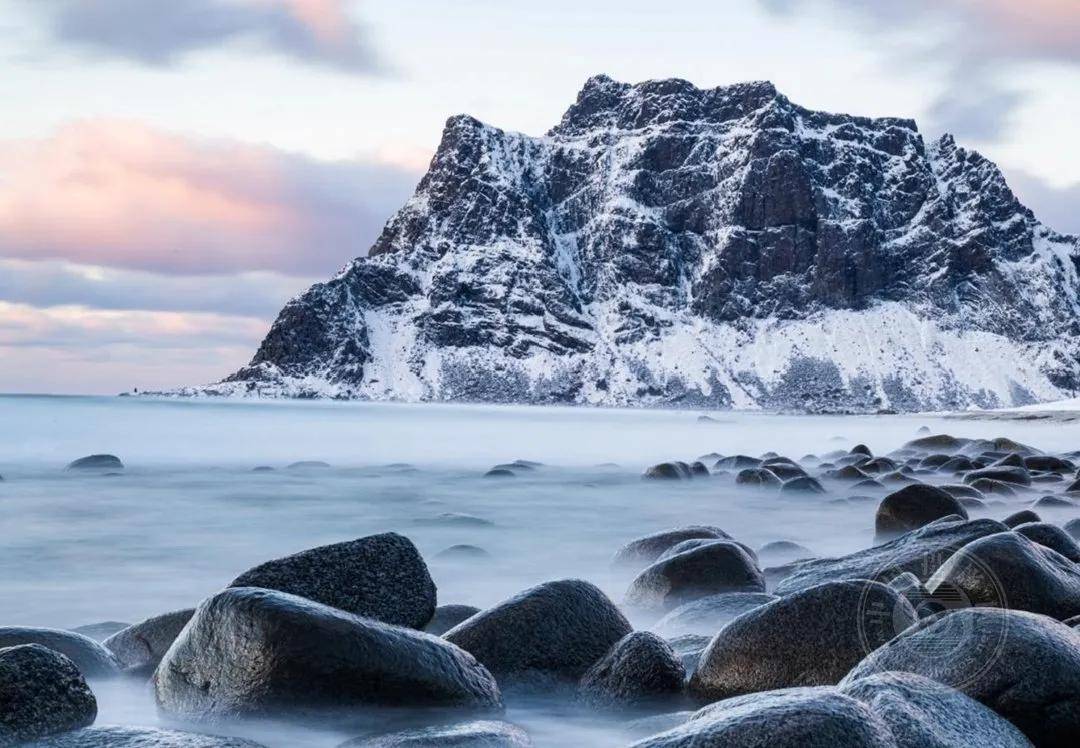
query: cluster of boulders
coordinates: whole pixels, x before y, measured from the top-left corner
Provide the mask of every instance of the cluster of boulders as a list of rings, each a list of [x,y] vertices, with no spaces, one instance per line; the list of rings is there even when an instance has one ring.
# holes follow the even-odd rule
[[[0,747],[30,743],[57,748],[188,746],[195,748],[258,748],[247,740],[148,728],[97,726],[93,683],[110,677],[148,680],[160,712],[169,722],[207,729],[222,721],[253,717],[331,720],[354,726],[356,713],[390,707],[430,716],[429,725],[395,731],[373,718],[371,732],[348,740],[341,748],[454,745],[524,747],[532,744],[526,731],[499,718],[507,704],[541,694],[577,708],[627,714],[628,741],[651,748],[761,745],[884,748],[915,746],[1073,746],[1080,733],[1080,527],[1044,522],[1030,506],[1003,520],[970,516],[997,501],[1017,502],[1037,485],[1070,502],[1076,478],[1073,455],[1047,455],[1008,440],[974,441],[938,436],[919,439],[888,455],[874,456],[866,446],[818,458],[712,456],[713,468],[673,463],[646,476],[696,480],[728,475],[746,489],[805,494],[853,483],[862,492],[881,486],[871,546],[845,556],[825,558],[787,539],[752,548],[716,526],[694,524],[627,541],[612,560],[630,582],[618,603],[588,581],[567,578],[539,584],[486,609],[441,604],[424,559],[409,538],[390,532],[311,549],[254,567],[196,606],[158,615],[131,626],[108,622],[76,630],[0,627]],[[987,488],[989,481],[1009,486],[1015,495]]]

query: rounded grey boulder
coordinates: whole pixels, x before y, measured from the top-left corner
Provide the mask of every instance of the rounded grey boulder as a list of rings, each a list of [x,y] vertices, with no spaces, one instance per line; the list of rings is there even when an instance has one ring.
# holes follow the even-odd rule
[[[96,700],[79,670],[69,658],[37,643],[0,649],[0,746],[8,746],[80,728],[93,723],[97,713]]]
[[[762,561],[772,565],[787,563],[794,561],[810,559],[815,556],[814,552],[801,544],[790,541],[782,540],[767,543],[757,550],[757,554]]]
[[[713,635],[729,622],[746,612],[777,599],[774,595],[758,592],[731,592],[709,596],[688,602],[670,611],[654,625],[654,629],[666,636],[677,636],[687,634]]]
[[[434,636],[360,617],[295,595],[259,588],[228,588],[203,602],[162,660],[153,678],[158,708],[169,717],[193,720],[208,720],[249,715],[322,714],[368,705],[456,707],[481,710],[501,708],[501,696],[492,675],[468,653]]]
[[[1042,521],[1039,515],[1030,509],[1024,509],[1011,514],[1001,521],[1007,527],[1014,528],[1023,524],[1034,523]]]
[[[626,604],[637,608],[655,610],[669,610],[688,601],[713,594],[736,591],[765,592],[765,580],[762,573],[746,550],[734,542],[717,540],[658,561],[641,572],[631,583],[625,597]]]
[[[740,485],[753,486],[778,487],[782,482],[780,478],[773,472],[766,468],[746,468],[737,473],[735,479],[735,483]]]
[[[988,480],[1021,486],[1029,486],[1031,482],[1031,476],[1027,469],[1022,467],[998,466],[969,471],[963,478],[964,483],[971,485],[981,480]]]
[[[489,720],[479,720],[447,726],[438,726],[350,740],[337,747],[340,748],[530,748],[532,742],[526,732],[515,725],[506,722]]]
[[[91,679],[115,676],[120,672],[119,662],[111,652],[93,639],[74,632],[56,629],[25,627],[0,627],[0,648],[29,644],[39,644],[63,655],[70,659],[84,676]]]
[[[841,687],[871,675],[892,671],[913,672],[954,688],[979,701],[1020,728],[1035,745],[1055,748],[1075,745],[1075,738],[1080,732],[1080,634],[1060,622],[1032,613],[986,608],[968,608],[926,619],[866,657],[847,675]]]
[[[689,464],[679,461],[661,463],[649,467],[643,474],[643,479],[652,480],[689,480],[695,476]]]
[[[1005,532],[977,540],[959,550],[942,565],[926,583],[927,590],[936,598],[963,600],[966,605],[999,607],[1044,614],[1062,620],[1080,613],[1080,568],[1057,552],[1038,544],[1015,532]]]
[[[796,686],[836,684],[863,657],[894,637],[916,621],[915,611],[903,596],[885,585],[863,580],[822,584],[781,598],[743,614],[721,629],[702,656],[698,669],[690,681],[690,690],[697,696],[712,701],[740,695]]]
[[[542,584],[524,591],[469,618],[446,633],[443,638],[473,655],[503,683],[524,682],[535,680],[576,681],[617,642],[632,631],[631,626],[615,605],[596,586],[581,580],[560,580]]]
[[[162,614],[125,628],[104,640],[103,645],[115,655],[124,669],[150,675],[173,642],[195,612],[193,608]]]
[[[34,744],[34,748],[263,748],[260,744],[244,739],[165,729],[107,725],[90,727]]]
[[[886,496],[879,505],[875,519],[875,530],[878,538],[890,538],[922,527],[938,519],[951,515],[958,515],[964,519],[968,518],[966,509],[955,497],[943,490],[934,486],[923,484],[917,484],[904,487]]]
[[[456,604],[438,606],[432,618],[425,627],[424,631],[436,636],[440,636],[458,624],[479,612],[479,608],[473,606]]]
[[[396,533],[383,533],[345,542],[309,549],[290,556],[266,562],[240,575],[228,586],[233,587],[261,587],[296,595],[358,615],[373,618],[386,623],[420,629],[432,618],[436,605],[436,589],[423,558],[409,539]]]
[[[658,559],[665,551],[686,540],[703,538],[712,539],[730,539],[729,535],[719,528],[708,526],[688,526],[656,533],[630,541],[616,552],[612,563],[619,565],[647,565]]]
[[[1080,561],[1080,546],[1065,530],[1049,523],[1033,522],[1017,526],[1014,531],[1043,546],[1056,551],[1075,563]]]
[[[66,469],[71,470],[119,470],[124,468],[122,461],[114,455],[108,454],[94,454],[77,459],[68,464]]]
[[[682,693],[685,674],[682,664],[669,644],[651,632],[638,631],[629,634],[614,645],[609,652],[589,669],[579,683],[579,698],[592,705],[601,707],[624,706],[663,701]]]

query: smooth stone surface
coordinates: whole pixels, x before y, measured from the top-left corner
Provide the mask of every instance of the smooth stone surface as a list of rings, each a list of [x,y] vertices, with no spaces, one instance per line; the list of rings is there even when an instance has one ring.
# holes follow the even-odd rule
[[[99,643],[88,637],[74,632],[57,629],[25,627],[0,627],[0,647],[10,647],[26,644],[38,644],[60,653],[69,658],[86,678],[91,679],[116,676],[120,670],[120,663],[111,652]]]
[[[0,746],[11,746],[27,741],[81,728],[93,723],[97,713],[97,701],[79,670],[69,658],[39,644],[30,644],[0,649]]]
[[[1025,612],[972,607],[924,620],[870,655],[850,671],[841,686],[878,673],[897,671],[916,673],[952,687],[983,703],[1021,729],[1036,746],[1053,748],[1073,746],[1080,731],[1080,633],[1047,617]]]
[[[777,599],[775,596],[758,592],[730,592],[701,598],[684,604],[670,611],[653,626],[655,630],[668,637],[686,634],[698,634],[712,636],[731,620],[748,611]]]
[[[293,595],[259,588],[229,588],[202,602],[153,675],[157,704],[163,714],[179,719],[208,720],[242,716],[324,715],[369,705],[457,707],[463,709],[489,710],[501,708],[501,696],[492,675],[468,653],[436,637],[358,616]]]
[[[239,738],[209,735],[191,732],[152,728],[106,725],[91,727],[34,744],[34,748],[263,748],[260,744]]]
[[[632,631],[630,624],[614,604],[596,586],[582,580],[560,580],[545,583],[529,589],[475,615],[447,632],[443,638],[473,655],[502,682],[539,680],[576,681],[618,641]]]
[[[875,518],[875,530],[878,538],[891,538],[924,526],[934,521],[950,515],[958,515],[964,519],[968,518],[967,511],[955,497],[943,490],[930,485],[920,484],[906,487],[887,495],[879,505]]]
[[[1075,563],[1080,562],[1080,545],[1063,529],[1049,523],[1039,522],[1034,522],[1017,526],[1014,531],[1043,546],[1059,553]]]
[[[533,745],[527,733],[518,726],[506,722],[490,720],[478,720],[447,726],[441,726],[411,730],[373,737],[351,739],[341,744],[338,748],[467,748],[528,748]]]
[[[836,684],[857,663],[876,648],[894,637],[916,621],[915,611],[901,594],[883,584],[861,580],[827,583],[794,593],[745,613],[720,630],[702,656],[699,666],[690,683],[690,691],[698,697],[712,701],[752,693],[796,686]]]
[[[739,472],[735,478],[735,483],[739,485],[750,486],[777,487],[781,485],[782,481],[774,472],[766,468],[747,468]]]
[[[409,539],[396,533],[383,533],[340,543],[309,549],[290,556],[265,562],[242,574],[231,583],[229,587],[259,587],[293,594],[352,613],[396,625],[420,629],[432,618],[436,605],[436,589],[423,558]]]
[[[981,480],[988,480],[1021,486],[1029,486],[1031,482],[1030,472],[1024,467],[996,466],[975,470],[966,474],[963,479],[964,483],[971,485]]]
[[[660,702],[682,693],[685,674],[681,661],[667,642],[651,632],[639,631],[629,634],[614,645],[608,653],[585,673],[579,684],[579,696],[584,702],[597,707],[626,706]]]
[[[124,669],[129,670],[147,671],[148,675],[152,672],[173,642],[194,613],[194,609],[190,608],[156,616],[129,627],[107,638],[102,644],[115,655]]]
[[[424,631],[433,635],[440,636],[458,624],[479,612],[480,608],[468,605],[450,604],[438,606],[432,618],[425,627]]]
[[[900,573],[910,570],[923,582],[955,551],[976,539],[1006,530],[1002,523],[987,518],[968,521],[955,521],[939,520],[886,543],[842,557],[817,559],[793,564],[776,586],[776,594],[784,595],[825,582],[849,579],[871,579],[888,581]]]
[[[1042,522],[1040,515],[1029,509],[1024,509],[1008,515],[1002,522],[1007,528],[1014,528],[1023,524]]]
[[[719,528],[710,526],[688,526],[659,532],[630,541],[616,552],[612,563],[619,565],[636,565],[645,566],[655,561],[667,550],[685,540],[702,538],[715,539],[731,539],[729,535]]]
[[[813,493],[824,493],[825,490],[817,479],[809,476],[802,475],[785,481],[780,488],[781,493],[790,494]]]
[[[679,461],[660,463],[647,468],[642,477],[647,480],[671,480],[675,481],[692,479],[694,476],[689,464]]]
[[[1043,509],[1048,509],[1052,510],[1061,509],[1072,509],[1077,507],[1076,503],[1067,498],[1055,496],[1043,496],[1032,503],[1032,508],[1036,510]]]
[[[68,464],[66,470],[120,470],[124,469],[124,465],[120,459],[114,455],[108,454],[94,454],[77,459]]]
[[[765,578],[747,551],[735,542],[717,540],[658,561],[644,570],[630,583],[624,602],[629,606],[646,610],[669,610],[688,601],[714,594],[737,591],[752,592],[765,592]]]
[[[1061,620],[1080,614],[1080,568],[1060,554],[1015,532],[1005,532],[974,541],[960,550],[945,562],[927,582],[926,589],[935,597],[954,599],[959,594],[966,605],[1000,607],[1043,614]]]

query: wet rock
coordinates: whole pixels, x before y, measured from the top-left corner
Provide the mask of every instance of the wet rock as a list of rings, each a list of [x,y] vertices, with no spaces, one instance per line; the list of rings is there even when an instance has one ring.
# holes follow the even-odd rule
[[[885,474],[893,472],[898,468],[898,464],[892,459],[885,457],[878,457],[859,465],[860,469],[869,474]]]
[[[614,645],[608,653],[585,673],[579,685],[579,696],[587,703],[600,707],[623,706],[660,702],[682,693],[685,673],[681,662],[667,642],[650,632],[640,631],[629,634]]]
[[[116,633],[104,640],[103,645],[113,653],[125,670],[143,672],[150,675],[175,639],[194,613],[194,608],[171,612],[153,617]]]
[[[1045,471],[1063,473],[1075,471],[1077,468],[1076,464],[1070,460],[1050,455],[1033,455],[1024,458],[1023,463],[1026,468],[1033,471]]]
[[[161,661],[153,680],[158,708],[169,717],[190,720],[209,720],[243,716],[322,715],[367,705],[435,706],[485,710],[502,708],[499,690],[490,673],[466,652],[436,637],[362,617],[300,597],[268,589],[234,586],[204,601]]]
[[[976,469],[975,464],[968,457],[958,456],[952,458],[940,466],[939,471],[945,473],[950,473],[955,474],[963,472],[967,472]]]
[[[752,468],[760,466],[762,462],[760,459],[744,455],[735,455],[726,457],[718,461],[714,465],[714,469],[736,471],[748,468]]]
[[[1015,532],[1004,532],[976,540],[959,550],[941,566],[927,582],[927,590],[936,597],[954,598],[959,594],[968,605],[1001,607],[1043,614],[1061,620],[1080,614],[1080,568],[1057,552],[1038,544]]]
[[[958,500],[965,509],[971,511],[980,511],[988,509],[988,505],[981,499],[970,497],[961,497]]]
[[[1006,467],[1025,468],[1025,463],[1024,459],[1020,454],[1010,453],[993,462],[990,467]]]
[[[1071,483],[1065,490],[1068,493],[1080,493],[1080,478]]]
[[[825,493],[824,489],[816,478],[805,476],[795,477],[788,480],[783,483],[780,489],[782,493],[789,493],[793,494],[806,493]]]
[[[357,738],[341,744],[338,748],[530,748],[533,744],[527,733],[518,726],[503,721],[479,720],[447,726],[430,727],[365,738]]]
[[[1080,562],[1080,546],[1065,530],[1049,523],[1034,522],[1020,525],[1015,528],[1015,532],[1024,536],[1034,542],[1059,553],[1075,563]]]
[[[263,748],[260,744],[244,739],[164,729],[107,725],[90,727],[34,744],[34,748]]]
[[[67,465],[67,470],[122,470],[124,466],[120,459],[114,455],[108,454],[95,454],[77,459]]]
[[[353,613],[397,625],[420,629],[432,618],[436,604],[436,589],[422,557],[409,539],[395,533],[383,533],[345,542],[309,549],[293,555],[263,563],[237,577],[229,586],[236,587],[261,587],[297,595]]]
[[[425,627],[424,631],[436,636],[440,636],[451,629],[481,611],[475,606],[456,604],[438,605],[432,618]]]
[[[1051,509],[1076,508],[1077,504],[1067,498],[1055,496],[1044,496],[1036,500],[1032,505],[1033,509]]]
[[[735,483],[740,485],[755,486],[778,487],[782,482],[778,476],[768,469],[762,468],[749,468],[740,471],[736,476]]]
[[[739,695],[795,686],[835,684],[867,654],[891,639],[917,620],[914,610],[902,595],[883,584],[861,580],[823,584],[791,594],[743,614],[718,632],[704,654],[689,687],[696,696],[713,701]]]
[[[486,478],[512,478],[516,477],[516,473],[511,469],[503,467],[498,467],[487,470],[482,477]]]
[[[690,466],[684,462],[666,462],[649,467],[643,475],[643,479],[654,480],[687,480],[692,478],[693,476]]]
[[[858,444],[850,450],[850,454],[855,455],[863,455],[867,457],[873,457],[873,454],[867,445],[863,444]]]
[[[853,486],[851,490],[866,491],[882,491],[886,490],[886,485],[875,479],[861,481]]]
[[[553,681],[576,681],[618,641],[632,631],[631,626],[615,605],[596,586],[581,580],[561,580],[538,585],[473,616],[446,633],[443,638],[472,654],[502,682]]]
[[[783,462],[769,462],[762,465],[763,469],[766,469],[778,477],[781,481],[785,483],[791,480],[807,476],[806,471],[800,467],[796,465]]]
[[[1017,494],[1013,484],[987,478],[980,478],[973,481],[970,485],[985,495],[993,495],[1014,498]]]
[[[983,495],[980,491],[970,486],[963,484],[943,484],[936,487],[957,498],[971,498],[982,499]]]
[[[1022,524],[1042,522],[1040,516],[1032,510],[1026,509],[1008,515],[1001,523],[1010,528],[1014,528]]]
[[[0,746],[8,746],[81,728],[93,723],[97,713],[97,704],[94,696],[75,664],[66,656],[38,644],[29,644],[0,649]]]
[[[469,544],[459,544],[448,547],[434,555],[436,559],[460,561],[469,560],[478,560],[491,558],[491,554],[482,548]]]
[[[899,471],[895,471],[890,473],[884,474],[878,478],[879,482],[888,487],[902,486],[916,484],[921,482],[909,474]]]
[[[738,541],[725,539],[700,538],[698,539],[691,539],[683,541],[663,552],[657,559],[657,561],[662,561],[684,552],[691,550],[710,544],[719,542],[726,543],[733,543],[743,549],[756,565],[758,560],[756,552],[750,547],[745,544]]]
[[[858,482],[872,479],[869,474],[864,472],[854,465],[849,465],[844,467],[829,471],[826,476],[835,480]]]
[[[918,462],[918,466],[922,468],[927,468],[936,470],[953,459],[951,456],[943,454],[932,454],[924,458]]]
[[[763,575],[745,549],[733,542],[717,540],[656,562],[640,573],[631,583],[625,597],[626,605],[647,610],[669,610],[685,602],[713,594],[738,591],[751,592],[765,592],[765,581]]]
[[[130,623],[119,622],[115,621],[106,621],[98,623],[89,624],[72,628],[71,631],[81,634],[96,641],[100,642],[117,632],[131,625]]]
[[[1070,628],[1047,617],[1025,612],[990,608],[968,608],[925,619],[869,655],[849,673],[841,687],[871,675],[895,671],[915,673],[954,688],[979,701],[1013,723],[1037,746],[1073,746],[1080,731],[1080,636]]]
[[[760,592],[729,592],[697,599],[679,606],[669,612],[654,625],[655,630],[666,636],[689,634],[713,635],[725,625],[743,613],[777,599],[775,596]]]
[[[692,477],[706,477],[710,476],[710,472],[707,466],[703,463],[699,461],[696,461],[690,464],[690,469]]]
[[[808,548],[800,544],[790,541],[783,540],[766,543],[757,551],[759,559],[764,563],[775,564],[781,564],[793,561],[813,558],[816,554]]]
[[[918,438],[905,444],[903,448],[920,452],[937,452],[953,454],[968,444],[970,440],[945,434],[937,434]]]
[[[1021,486],[1028,486],[1032,483],[1030,474],[1025,468],[1021,467],[997,466],[999,467],[990,467],[972,471],[966,474],[963,479],[964,483],[972,485],[981,480],[987,480]]]
[[[784,595],[825,582],[849,579],[873,579],[890,580],[898,574],[909,571],[924,581],[946,560],[956,551],[976,539],[1004,531],[1006,526],[988,518],[965,521],[939,520],[886,543],[842,557],[817,559],[793,564],[789,574],[777,584],[777,594]]]
[[[645,565],[655,561],[666,551],[677,544],[686,540],[699,538],[718,539],[730,539],[729,535],[721,529],[710,526],[689,526],[665,531],[633,540],[625,545],[616,552],[613,563],[619,565]]]
[[[90,638],[74,632],[56,629],[24,627],[0,627],[0,648],[31,644],[38,644],[64,655],[71,660],[83,675],[90,679],[109,677],[117,675],[120,670],[119,663],[113,654],[99,643]]]
[[[967,520],[967,512],[957,499],[945,491],[933,486],[921,484],[909,486],[889,494],[879,505],[875,519],[875,527],[877,538],[890,538],[924,526],[934,521],[950,515],[958,515]]]

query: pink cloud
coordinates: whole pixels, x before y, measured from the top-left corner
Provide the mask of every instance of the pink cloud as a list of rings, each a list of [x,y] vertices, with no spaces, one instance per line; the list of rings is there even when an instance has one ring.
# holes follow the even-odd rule
[[[0,256],[34,259],[66,259],[82,263],[192,273],[269,269],[304,275],[323,275],[367,250],[386,218],[408,196],[417,175],[399,166],[367,162],[323,162],[268,147],[218,140],[190,138],[123,121],[88,121],[69,125],[43,140],[0,142]]]
[[[1037,57],[1057,57],[1080,61],[1080,4],[1075,0],[952,0],[966,11],[969,20],[982,26],[990,41],[995,41],[1003,45],[1002,50]]]

